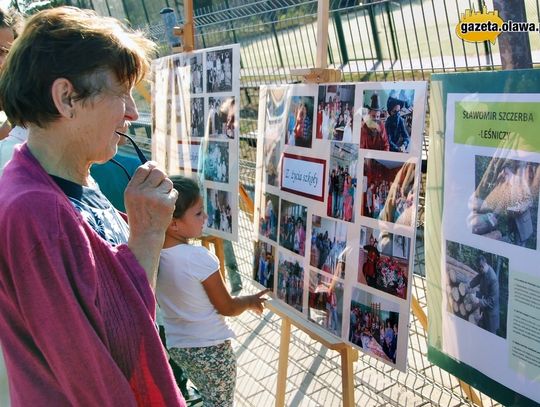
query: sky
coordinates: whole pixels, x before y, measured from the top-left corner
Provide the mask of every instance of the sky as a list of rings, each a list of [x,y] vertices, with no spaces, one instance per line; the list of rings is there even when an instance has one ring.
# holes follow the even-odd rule
[[[8,8],[9,4],[10,4],[10,0],[0,0],[0,7],[4,8]]]

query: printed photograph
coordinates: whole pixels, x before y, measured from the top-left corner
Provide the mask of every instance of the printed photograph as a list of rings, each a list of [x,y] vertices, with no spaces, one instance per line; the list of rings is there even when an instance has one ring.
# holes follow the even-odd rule
[[[485,156],[475,156],[475,190],[469,202],[470,213],[467,220],[468,225],[474,234],[530,249],[536,250],[537,244],[538,211],[540,187],[540,164],[526,161],[497,158]]]
[[[413,122],[413,116],[414,90],[398,89],[392,90],[367,90],[363,94],[362,120],[360,134],[360,148],[373,150],[409,153],[411,149],[411,134]]]
[[[347,224],[323,217],[312,215],[312,225],[310,265],[330,274],[334,274],[337,264],[345,262],[345,257],[347,241]]]
[[[354,222],[355,216],[355,201],[357,182],[358,147],[354,144],[344,143],[331,143],[330,152],[327,205],[327,215],[339,219],[350,222]]]
[[[221,49],[223,50],[210,51],[206,53],[206,68],[207,72],[206,76],[207,86],[207,93],[224,92],[232,92],[232,71],[233,53],[232,49]]]
[[[208,228],[229,233],[232,233],[232,222],[233,222],[230,202],[232,202],[231,192],[207,188],[207,201],[206,210],[208,218],[207,223]]]
[[[280,146],[282,135],[285,131],[287,91],[288,88],[273,88],[267,89],[266,110],[265,130],[264,134],[263,151],[266,176],[266,184],[279,187],[280,171],[279,173]]]
[[[191,137],[204,137],[204,98],[192,98],[190,108],[191,112],[190,125],[191,133]]]
[[[208,133],[210,137],[233,139],[235,138],[236,128],[236,120],[235,116],[236,112],[235,103],[235,99],[231,95],[226,97],[209,97],[208,124]]]
[[[344,268],[336,269],[336,274],[332,275],[327,275],[310,269],[309,283],[308,306],[308,318],[314,322],[320,325],[331,333],[337,336],[341,336],[343,313],[344,273]]]
[[[279,204],[279,196],[268,193],[264,193],[262,197],[261,208],[261,218],[259,221],[259,233],[264,236],[274,241],[277,241],[278,216]]]
[[[180,59],[181,66],[189,66],[190,68],[189,72],[190,78],[190,94],[198,94],[203,93],[203,54],[199,52]]]
[[[313,130],[314,98],[307,96],[292,96],[288,113],[285,143],[288,145],[302,147],[311,148],[312,144]]]
[[[410,238],[380,230],[365,227],[361,227],[361,232],[358,271],[358,282],[395,296],[402,299],[406,299],[407,295],[409,276],[409,256]]]
[[[353,140],[352,134],[354,110],[355,85],[337,85],[319,86],[317,108],[316,139],[340,141],[348,143],[358,142],[358,139]]]
[[[279,244],[283,247],[300,255],[301,256],[305,256],[306,229],[307,221],[307,208],[302,205],[294,203],[281,199],[279,234]]]
[[[258,241],[260,242],[254,242],[254,254],[253,275],[253,279],[267,288],[269,288],[274,292],[274,283],[275,261],[276,257],[275,254],[275,247],[269,243]]]
[[[209,181],[225,183],[229,182],[229,142],[220,142],[208,141],[204,159],[204,179]]]
[[[502,338],[507,338],[507,323],[509,284],[508,280],[509,270],[509,259],[504,257],[453,241],[446,241],[446,288],[442,294],[446,296],[448,312]]]
[[[387,362],[396,363],[396,355],[398,339],[399,313],[399,309],[398,305],[382,298],[375,296],[357,288],[353,288],[351,296],[350,319],[350,323],[348,337],[349,341],[363,350],[363,351]]]
[[[370,159],[365,159],[364,164],[364,187],[363,196],[362,215],[371,218],[408,226],[413,226],[416,218],[415,163],[410,163],[384,160]]]
[[[198,172],[199,160],[199,156],[201,148],[200,142],[196,141],[189,142],[178,142],[178,148],[179,170],[185,171]]]
[[[279,252],[279,262],[277,274],[278,275],[277,286],[277,297],[285,302],[300,312],[303,312],[303,290],[304,272],[303,267],[295,256],[286,254]]]

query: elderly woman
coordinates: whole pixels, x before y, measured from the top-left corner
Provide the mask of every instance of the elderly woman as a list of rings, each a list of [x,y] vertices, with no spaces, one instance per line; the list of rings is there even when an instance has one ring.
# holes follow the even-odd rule
[[[165,230],[171,219],[177,194],[168,178],[150,162],[138,168],[125,192],[127,217],[120,216],[98,189],[89,174],[91,163],[108,161],[116,152],[119,137],[116,132],[138,116],[131,90],[147,71],[154,45],[139,33],[129,31],[117,21],[73,8],[57,8],[40,12],[28,20],[24,30],[11,49],[0,77],[0,102],[12,123],[28,127],[28,141],[16,149],[0,180],[0,336],[9,378],[12,406],[184,406],[185,402],[175,384],[154,323],[155,303],[153,291],[160,249],[163,245]]]

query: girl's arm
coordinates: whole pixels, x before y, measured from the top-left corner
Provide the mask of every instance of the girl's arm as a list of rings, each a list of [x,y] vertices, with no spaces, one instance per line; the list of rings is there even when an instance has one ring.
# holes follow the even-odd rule
[[[202,282],[202,284],[211,302],[215,308],[221,315],[228,316],[236,316],[241,314],[245,311],[249,309],[260,315],[263,311],[266,298],[262,298],[263,295],[267,293],[270,289],[265,289],[254,295],[245,296],[231,297],[225,286],[220,272],[217,270],[215,272]]]

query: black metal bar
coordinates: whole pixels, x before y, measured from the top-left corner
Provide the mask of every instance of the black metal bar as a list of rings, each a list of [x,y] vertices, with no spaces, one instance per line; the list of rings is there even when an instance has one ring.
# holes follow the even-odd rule
[[[148,25],[152,24],[151,23],[148,13],[148,12],[145,5],[145,1],[143,0],[141,0],[141,4],[145,15],[146,20]]]
[[[278,39],[277,32],[275,28],[275,23],[274,20],[271,24],[272,35],[273,35],[275,42],[279,60],[281,68],[285,68],[285,66]]]
[[[368,9],[368,12],[370,23],[373,39],[377,60],[380,62],[382,62],[383,57],[380,43],[379,36],[376,19],[376,15],[373,9],[375,5],[370,5]]]
[[[341,19],[340,13],[336,11],[332,13],[338,41],[341,57],[341,61],[342,65],[348,64],[349,60],[347,46],[345,39],[344,32]]]
[[[393,19],[391,18],[390,3],[388,2],[383,6],[385,6],[385,10],[389,23],[388,22],[389,28],[391,41],[392,43],[392,47],[395,57],[396,61],[399,57],[397,47],[396,39],[395,26],[393,23]]]

